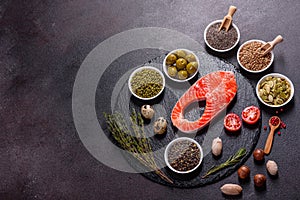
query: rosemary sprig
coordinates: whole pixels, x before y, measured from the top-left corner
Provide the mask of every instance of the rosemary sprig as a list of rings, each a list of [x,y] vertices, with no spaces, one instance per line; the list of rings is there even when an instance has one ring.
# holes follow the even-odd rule
[[[158,168],[155,162],[154,157],[152,150],[151,144],[147,138],[144,129],[144,122],[142,117],[140,113],[138,113],[133,109],[130,117],[131,127],[133,131],[134,135],[131,135],[128,127],[123,116],[118,112],[111,114],[103,113],[106,120],[109,130],[114,138],[120,145],[123,149],[128,151],[142,164],[152,170],[164,180],[170,183],[174,183],[162,170]]]
[[[214,166],[208,170],[208,172],[201,178],[205,178],[214,173],[215,173],[220,170],[233,165],[237,163],[245,156],[247,152],[245,148],[240,148],[236,153],[235,155],[229,157],[226,162],[223,163],[219,165],[215,166]]]

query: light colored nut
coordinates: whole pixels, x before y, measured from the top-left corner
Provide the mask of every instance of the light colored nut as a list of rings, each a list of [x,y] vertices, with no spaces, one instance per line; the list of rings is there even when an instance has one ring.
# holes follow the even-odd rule
[[[231,184],[224,184],[220,189],[224,194],[229,195],[237,195],[241,194],[242,190],[243,190],[241,186],[237,184],[233,184],[229,183]]]
[[[221,154],[222,150],[222,140],[218,137],[216,138],[212,141],[212,154],[216,156],[219,156]]]
[[[267,171],[272,175],[274,176],[275,175],[278,173],[278,166],[276,162],[272,160],[268,160],[268,162],[266,164]]]

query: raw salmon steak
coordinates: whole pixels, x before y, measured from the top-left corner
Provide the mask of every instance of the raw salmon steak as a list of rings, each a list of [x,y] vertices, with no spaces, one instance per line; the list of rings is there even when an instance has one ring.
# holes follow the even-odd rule
[[[217,71],[206,75],[202,77],[189,88],[176,103],[172,111],[171,118],[173,125],[177,127],[180,131],[188,133],[193,133],[201,129],[210,123],[212,119],[216,117],[219,113],[225,109],[234,98],[236,94],[237,90],[237,86],[235,78],[234,73],[230,71]],[[206,104],[204,112],[200,118],[195,121],[190,121],[184,118],[184,111],[189,105],[196,101],[206,101]]]

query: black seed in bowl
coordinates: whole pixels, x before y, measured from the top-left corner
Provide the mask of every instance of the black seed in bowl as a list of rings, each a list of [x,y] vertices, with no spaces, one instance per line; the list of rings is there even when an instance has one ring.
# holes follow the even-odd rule
[[[191,170],[193,169],[199,164],[200,160],[200,150],[197,145],[196,143],[186,140],[176,141],[169,149],[168,154],[168,161],[173,168],[178,171],[182,171],[182,172]]]
[[[217,22],[219,23],[212,24],[207,30],[206,35],[206,39],[209,45],[214,48],[218,50],[225,50],[230,48],[233,46],[234,46],[238,39],[238,34],[236,29],[232,26],[231,26],[227,32],[223,29],[219,31],[219,27],[221,24],[221,22]]]

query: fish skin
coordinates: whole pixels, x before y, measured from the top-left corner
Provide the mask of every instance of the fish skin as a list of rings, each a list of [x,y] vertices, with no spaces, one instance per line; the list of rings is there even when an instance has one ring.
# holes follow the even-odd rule
[[[177,102],[174,107],[172,111],[171,118],[173,125],[183,132],[188,133],[194,133],[200,130],[210,123],[217,115],[227,107],[234,98],[236,94],[237,90],[237,86],[235,77],[233,72],[229,71],[217,71],[208,74],[202,77],[191,86],[182,96]],[[203,101],[206,100],[206,104],[204,112],[202,116],[198,120],[194,121],[190,121],[184,118],[184,110],[192,103],[196,101]]]

